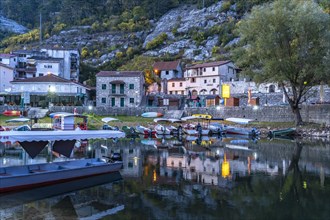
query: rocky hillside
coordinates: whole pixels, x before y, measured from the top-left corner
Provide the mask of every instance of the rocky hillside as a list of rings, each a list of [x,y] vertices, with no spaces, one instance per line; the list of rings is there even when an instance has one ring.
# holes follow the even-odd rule
[[[27,32],[28,30],[27,28],[10,19],[8,19],[0,15],[0,30],[1,30],[18,34],[22,34]]]
[[[85,62],[93,66],[98,66],[108,62],[114,58],[118,52],[126,52],[129,46],[140,54],[156,57],[167,56],[173,57],[178,56],[183,59],[194,60],[206,60],[214,57],[214,53],[225,52],[224,48],[237,40],[231,33],[234,24],[238,18],[235,11],[235,5],[232,5],[227,12],[221,12],[222,2],[219,2],[203,9],[198,9],[194,6],[183,5],[171,10],[156,21],[150,20],[151,30],[130,33],[120,32],[110,32],[92,33],[92,26],[80,26],[61,31],[59,34],[52,36],[43,42],[47,45],[59,45],[65,47],[71,47],[86,48],[90,54],[94,52],[94,56],[86,56]],[[164,33],[166,34],[166,39],[149,49],[148,44]],[[225,35],[225,41],[222,35]]]

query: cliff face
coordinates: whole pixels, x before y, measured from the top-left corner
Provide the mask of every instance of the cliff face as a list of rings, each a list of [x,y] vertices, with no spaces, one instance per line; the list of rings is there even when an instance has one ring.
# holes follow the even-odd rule
[[[3,31],[12,32],[14,33],[21,34],[25,33],[29,30],[27,28],[10,19],[8,19],[0,15],[0,30],[5,30]]]

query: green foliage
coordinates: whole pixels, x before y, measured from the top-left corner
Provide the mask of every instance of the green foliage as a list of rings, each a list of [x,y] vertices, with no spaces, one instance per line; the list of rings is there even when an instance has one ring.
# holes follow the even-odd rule
[[[151,41],[147,43],[146,48],[148,50],[154,49],[155,48],[159,46],[165,42],[167,38],[168,37],[166,33],[162,33],[156,37]]]
[[[24,44],[35,42],[39,40],[39,31],[38,29],[34,29],[27,33],[19,35],[13,36],[7,38],[2,41],[0,46],[2,47],[6,47],[11,45]]]
[[[231,2],[229,1],[224,1],[221,6],[220,12],[225,12],[229,11],[231,4]]]
[[[330,77],[330,53],[330,32],[329,28],[330,20],[330,16],[322,11],[319,5],[311,1],[291,0],[293,1],[278,0],[271,4],[255,7],[249,16],[238,25],[238,29],[243,45],[235,51],[237,64],[249,72],[254,74],[259,82],[275,82],[282,86],[286,86],[291,87],[293,95],[292,97],[286,94],[293,111],[297,114],[296,123],[300,125],[301,119],[298,107],[302,98],[312,86],[326,80]]]
[[[207,39],[207,36],[205,32],[200,30],[199,31],[195,31],[195,30],[193,31],[191,36],[194,41],[196,42],[197,46],[201,45],[203,41]]]
[[[81,52],[81,56],[82,58],[86,58],[89,54],[88,49],[87,47],[83,47]]]
[[[52,34],[57,34],[61,31],[66,27],[66,24],[62,23],[56,23],[53,28],[52,30]]]

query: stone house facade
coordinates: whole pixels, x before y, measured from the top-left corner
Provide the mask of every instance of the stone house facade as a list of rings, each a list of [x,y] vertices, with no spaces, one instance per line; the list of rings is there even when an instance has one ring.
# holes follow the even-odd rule
[[[145,81],[144,75],[142,71],[102,71],[96,74],[96,106],[99,107],[136,107],[140,105],[145,92],[145,87],[144,89]]]

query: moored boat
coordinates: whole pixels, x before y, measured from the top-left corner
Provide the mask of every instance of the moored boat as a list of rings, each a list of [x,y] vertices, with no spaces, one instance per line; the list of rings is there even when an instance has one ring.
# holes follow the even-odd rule
[[[284,136],[294,136],[296,132],[296,128],[288,128],[284,129],[280,129],[274,130],[269,131],[268,135],[270,138]]]
[[[0,168],[0,193],[4,193],[14,191],[18,191],[28,189],[55,184],[88,177],[93,176],[114,172],[119,170],[122,166],[122,162],[118,161],[108,163],[100,159],[78,159],[80,160],[75,160],[59,162],[39,164],[35,164],[19,166],[5,167]]]
[[[224,130],[226,133],[227,134],[241,135],[252,136],[252,137],[257,136],[261,133],[260,132],[258,129],[254,128],[251,129],[247,128],[243,128],[231,126],[224,126]]]

